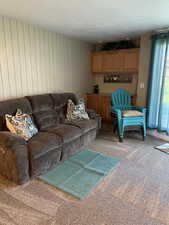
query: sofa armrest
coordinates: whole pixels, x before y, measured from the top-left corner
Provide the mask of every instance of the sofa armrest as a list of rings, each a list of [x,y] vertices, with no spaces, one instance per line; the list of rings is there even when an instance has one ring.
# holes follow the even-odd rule
[[[96,119],[98,124],[97,131],[98,133],[99,129],[101,129],[102,123],[102,119],[100,115],[98,114],[96,114],[95,121]]]
[[[90,109],[86,109],[86,111],[88,114],[90,119],[94,119],[97,120],[97,124],[98,124],[97,128],[97,132],[101,127],[101,116],[94,111],[96,110]]]
[[[25,182],[29,180],[29,165],[28,152],[27,145],[26,141],[22,138],[16,135],[9,132],[1,131],[0,134],[0,174],[10,180],[19,184],[25,183]]]
[[[90,109],[86,109],[86,111],[88,114],[90,119],[95,119],[97,115],[95,111],[96,110]]]

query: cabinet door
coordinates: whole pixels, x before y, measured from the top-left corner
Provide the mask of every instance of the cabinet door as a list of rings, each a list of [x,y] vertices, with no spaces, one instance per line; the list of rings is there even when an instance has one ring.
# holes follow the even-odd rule
[[[100,95],[99,98],[99,113],[102,118],[103,122],[105,120],[105,116],[104,109],[105,111],[104,100],[104,96]]]
[[[124,72],[138,72],[139,62],[139,49],[128,49],[130,50],[125,50],[124,53]]]
[[[100,102],[99,100],[100,105],[99,103],[100,107],[100,111],[102,118],[103,121],[112,122],[113,120],[111,113],[111,97],[109,96],[100,96]]]
[[[134,94],[131,98],[131,104],[135,106],[138,104],[136,104],[137,102],[137,96],[135,95]]]
[[[93,52],[91,56],[91,68],[92,72],[96,73],[103,72],[102,70],[103,68],[103,52]]]
[[[108,51],[104,53],[103,60],[103,71],[106,72],[122,72],[123,68],[123,62],[124,58],[123,53],[122,55],[120,51]]]
[[[105,102],[104,103],[105,109],[104,114],[105,112],[105,120],[111,122],[112,122],[113,118],[112,119],[111,108],[111,97],[110,96],[106,96],[104,100]]]
[[[95,113],[99,113],[99,95],[97,94],[88,94],[87,97],[87,108],[89,109],[93,109],[97,112]]]

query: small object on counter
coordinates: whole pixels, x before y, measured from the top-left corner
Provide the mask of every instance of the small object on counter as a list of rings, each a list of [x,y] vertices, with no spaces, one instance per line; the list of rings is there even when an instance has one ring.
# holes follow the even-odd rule
[[[92,91],[96,94],[100,93],[99,92],[99,85],[94,85],[93,88],[94,86],[94,91]]]

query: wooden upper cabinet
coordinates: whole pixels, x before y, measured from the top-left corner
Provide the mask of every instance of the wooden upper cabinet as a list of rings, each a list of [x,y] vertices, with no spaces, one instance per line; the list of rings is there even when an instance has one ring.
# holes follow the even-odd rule
[[[103,53],[102,51],[98,52],[100,51],[96,52],[93,52],[91,56],[91,61],[92,59],[91,65],[92,69],[91,67],[92,72],[99,73],[99,72],[103,72],[103,67],[102,69],[103,65]]]
[[[104,52],[103,57],[103,72],[122,72],[123,66],[123,54],[121,54],[121,51],[106,51],[108,52]]]
[[[138,72],[139,64],[139,49],[131,49],[127,50],[124,50],[124,54],[123,52],[124,58],[123,71],[126,72]]]
[[[92,55],[92,72],[97,73],[116,72],[138,72],[139,62],[139,49],[137,48],[133,49],[116,50],[112,51],[101,51],[93,52]]]

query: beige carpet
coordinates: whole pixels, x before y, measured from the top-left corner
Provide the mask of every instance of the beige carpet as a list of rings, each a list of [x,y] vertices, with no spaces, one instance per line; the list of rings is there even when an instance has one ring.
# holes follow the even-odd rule
[[[97,139],[89,148],[97,151],[102,152],[121,159],[121,163],[118,167],[114,169],[112,173],[104,179],[86,199],[82,201],[60,191],[38,180],[33,180],[26,184],[21,186],[17,186],[0,177],[0,225],[156,225],[169,224],[169,156],[152,148],[154,146],[164,143],[164,142],[149,136],[145,142],[142,141],[140,136],[132,133],[124,140],[124,143],[119,143],[117,139],[113,137],[110,128],[105,128]]]

